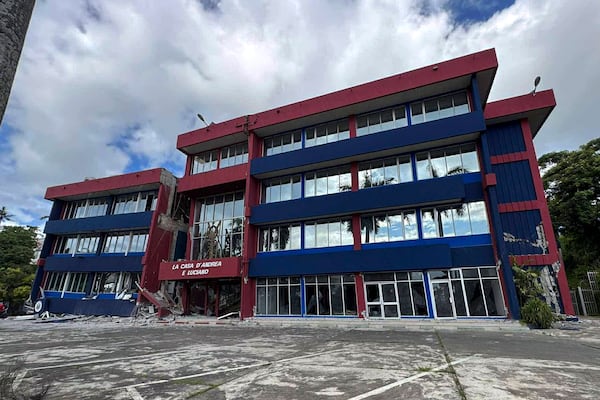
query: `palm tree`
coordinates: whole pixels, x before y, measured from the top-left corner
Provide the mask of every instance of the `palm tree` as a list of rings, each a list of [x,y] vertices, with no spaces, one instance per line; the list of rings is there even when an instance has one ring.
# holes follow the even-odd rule
[[[7,221],[11,221],[11,219],[14,215],[8,213],[8,212],[5,206],[3,206],[0,210],[0,224],[3,222]]]

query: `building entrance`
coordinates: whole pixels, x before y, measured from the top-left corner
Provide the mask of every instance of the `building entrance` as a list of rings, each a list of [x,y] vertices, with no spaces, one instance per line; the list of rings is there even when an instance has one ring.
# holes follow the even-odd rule
[[[190,286],[190,290],[189,309],[191,313],[206,316],[221,316],[232,312],[240,311],[241,287],[240,281],[234,280],[208,280],[210,281],[193,282]]]
[[[456,313],[451,285],[449,280],[430,280],[431,288],[431,292],[433,295],[435,318],[456,318]]]
[[[372,317],[393,318],[398,318],[398,303],[396,289],[396,284],[393,282],[374,282],[365,284],[367,298],[366,296],[368,315]]]

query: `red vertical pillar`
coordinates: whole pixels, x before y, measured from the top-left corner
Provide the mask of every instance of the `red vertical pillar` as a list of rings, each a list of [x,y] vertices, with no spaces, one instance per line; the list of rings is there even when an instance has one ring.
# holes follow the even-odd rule
[[[194,221],[195,215],[196,199],[192,198],[190,202],[190,205],[188,229],[186,248],[186,259],[190,260],[195,258],[197,256],[194,254],[192,254],[193,248],[192,246],[194,233]]]
[[[543,183],[539,171],[539,167],[533,143],[533,137],[527,120],[522,120],[521,125],[530,167],[537,199],[540,205],[540,213],[544,232],[548,246],[548,252],[551,257],[560,263],[560,268],[557,274],[557,278],[559,290],[565,314],[575,315],[575,311],[572,302],[566,276],[565,267],[558,252],[558,248],[552,225],[543,187]]]
[[[354,138],[357,137],[356,121],[356,117],[355,115],[351,115],[350,117],[349,115],[349,134],[350,138]]]
[[[364,318],[366,314],[366,304],[364,288],[364,284],[363,277],[361,273],[355,273],[356,296],[357,300],[357,310],[359,318]]]
[[[252,177],[250,171],[251,161],[261,156],[261,149],[262,141],[253,131],[249,131],[248,140],[248,160],[246,176],[246,181],[244,201],[244,214],[245,218],[244,223],[243,252],[241,267],[241,290],[240,319],[252,317],[255,303],[256,284],[255,279],[248,277],[250,260],[256,256],[257,250],[257,229],[249,223],[252,207],[258,204],[260,192],[260,182]]]

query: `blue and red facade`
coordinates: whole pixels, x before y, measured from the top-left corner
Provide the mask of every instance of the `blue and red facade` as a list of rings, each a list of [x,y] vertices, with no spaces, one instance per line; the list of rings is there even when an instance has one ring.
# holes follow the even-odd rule
[[[171,254],[155,267],[154,261],[143,283],[151,293],[158,290],[158,283],[186,312],[216,317],[239,311],[241,318],[278,316],[360,318],[519,318],[519,305],[511,267],[513,263],[542,269],[555,285],[547,296],[556,309],[572,315],[572,307],[538,171],[533,139],[556,104],[551,90],[490,103],[486,102],[498,66],[494,50],[488,50],[252,115],[244,116],[179,135],[176,146],[187,156],[185,175],[177,182],[177,193],[190,202],[185,255],[164,247],[159,254]]]
[[[161,286],[158,277],[160,261],[173,255],[171,251],[177,238],[177,230],[169,222],[176,192],[176,177],[162,168],[99,179],[89,179],[82,182],[47,188],[45,199],[53,201],[53,207],[45,227],[46,236],[40,257],[31,296],[39,311],[92,315],[109,315],[130,316],[134,310],[138,297],[138,284],[154,293]]]

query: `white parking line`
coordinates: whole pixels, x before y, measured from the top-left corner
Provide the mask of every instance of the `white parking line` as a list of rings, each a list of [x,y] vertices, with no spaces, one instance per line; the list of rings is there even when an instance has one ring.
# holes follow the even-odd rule
[[[243,366],[228,368],[224,368],[196,374],[173,378],[147,382],[117,388],[115,389],[130,388],[134,388],[159,384],[183,380],[216,374],[240,370],[260,367],[274,364],[278,364],[301,359],[313,357],[321,355],[344,351],[346,349],[338,349],[334,350],[308,354],[279,360],[262,362]]]
[[[138,358],[158,356],[175,354],[180,353],[188,352],[188,350],[177,350],[175,351],[164,352],[158,353],[150,353],[141,355],[116,358],[94,360],[78,362],[45,366],[39,367],[34,367],[28,369],[30,370],[42,370],[60,368],[78,366],[116,362],[124,360],[129,360]]]
[[[13,382],[12,387],[13,390],[17,390],[17,389],[24,378],[28,372],[28,370],[27,369],[23,369],[22,371],[18,373]]]
[[[136,389],[132,387],[129,387],[126,389],[129,394],[133,400],[144,400],[144,399]]]
[[[467,361],[477,356],[476,354],[472,356],[468,357],[454,361],[450,363],[445,363],[426,372],[422,372],[401,380],[370,391],[354,397],[348,400],[360,400],[383,393],[393,388],[398,387],[404,384],[439,371],[444,369],[452,365],[456,365]]]

